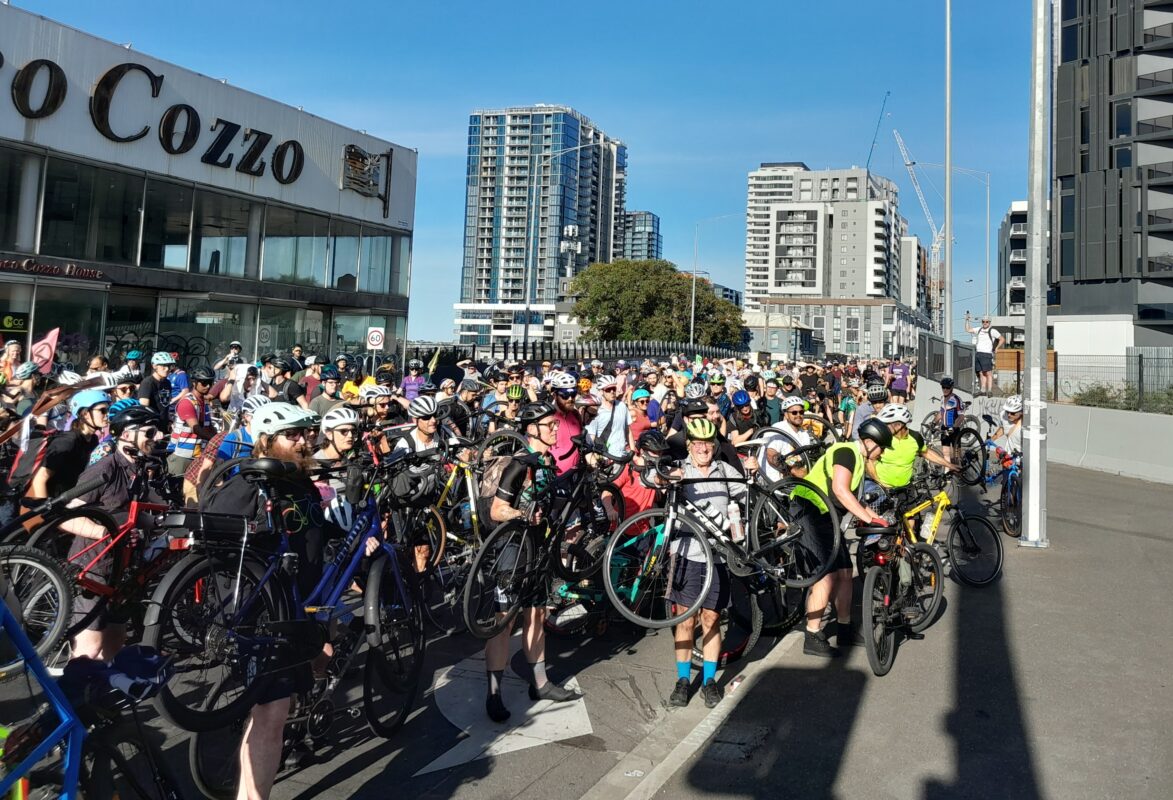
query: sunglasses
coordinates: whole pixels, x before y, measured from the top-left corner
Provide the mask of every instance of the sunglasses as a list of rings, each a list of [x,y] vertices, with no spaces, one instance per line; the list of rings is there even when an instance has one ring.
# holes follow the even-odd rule
[[[109,406],[99,406],[97,407],[93,407],[88,410],[92,413],[96,413],[106,415],[108,415],[109,411]]]
[[[801,415],[805,412],[799,409],[791,409],[784,412],[788,414]]]
[[[306,436],[306,431],[302,429],[286,429],[288,430],[279,431],[276,435],[289,441],[298,441],[303,440]]]
[[[436,415],[429,415],[425,416],[416,417],[416,421],[433,421],[436,419]]]
[[[573,399],[577,394],[576,390],[565,389],[555,391],[556,396],[565,400]]]
[[[334,433],[340,434],[345,436],[354,437],[358,435],[357,429],[352,427],[345,428],[340,428],[334,429]]]
[[[613,393],[617,392],[617,388],[615,387],[608,387],[602,390],[605,393]]]
[[[391,405],[389,402],[378,402],[374,404],[374,408],[387,408]]]
[[[648,405],[650,400],[646,399],[640,399],[642,400],[637,400],[636,403],[640,405]]]
[[[143,435],[150,439],[154,438],[158,434],[158,429],[154,427],[144,427],[135,429],[133,430],[138,434]]]

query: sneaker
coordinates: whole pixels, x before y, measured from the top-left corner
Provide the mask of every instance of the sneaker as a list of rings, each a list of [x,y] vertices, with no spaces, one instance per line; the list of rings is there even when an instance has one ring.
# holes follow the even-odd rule
[[[547,700],[558,702],[564,702],[577,699],[582,696],[576,692],[558,685],[550,681],[539,688],[535,686],[531,683],[529,687],[529,696],[532,701]]]
[[[826,632],[821,630],[816,632],[806,630],[803,650],[804,654],[820,657],[830,658],[839,656],[839,650],[830,644],[827,637]]]
[[[706,708],[714,708],[723,698],[723,692],[717,685],[712,678],[700,689]]]
[[[680,678],[676,683],[675,687],[670,696],[669,701],[669,705],[673,707],[685,707],[689,704],[690,698],[690,680],[686,678]]]

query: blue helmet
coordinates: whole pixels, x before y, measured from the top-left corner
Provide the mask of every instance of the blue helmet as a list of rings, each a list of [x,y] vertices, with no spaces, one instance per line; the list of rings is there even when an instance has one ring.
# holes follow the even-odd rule
[[[128,360],[133,360],[137,361],[142,359],[142,355],[141,351],[137,350],[132,350],[127,353],[125,358]]]
[[[133,398],[125,398],[112,403],[107,414],[111,419],[130,408],[141,405],[137,399]]]
[[[74,416],[78,415],[80,411],[86,410],[103,403],[110,404],[110,399],[106,392],[95,389],[87,389],[74,394],[69,401],[69,407],[71,412]]]

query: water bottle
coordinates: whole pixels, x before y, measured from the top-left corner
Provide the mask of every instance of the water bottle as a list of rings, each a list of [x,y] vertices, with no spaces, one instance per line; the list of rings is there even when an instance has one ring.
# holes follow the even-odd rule
[[[730,527],[730,535],[733,542],[738,543],[742,542],[745,538],[741,515],[741,511],[739,505],[734,501],[730,506],[728,516],[728,520]]]

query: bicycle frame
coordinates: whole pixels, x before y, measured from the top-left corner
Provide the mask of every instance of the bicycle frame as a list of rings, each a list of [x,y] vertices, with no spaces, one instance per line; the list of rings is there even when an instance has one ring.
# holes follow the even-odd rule
[[[62,799],[69,800],[76,798],[81,766],[83,744],[86,733],[84,725],[48,671],[19,623],[4,602],[0,602],[0,623],[20,653],[61,721],[35,748],[22,762],[0,780],[0,796],[7,796],[20,781],[60,742],[66,741],[64,761]]]
[[[923,541],[928,544],[933,544],[941,522],[946,511],[952,507],[952,503],[946,491],[942,488],[937,494],[902,513],[902,523],[910,542],[915,543],[921,540],[917,537],[915,521],[918,516],[931,507],[935,506],[935,508],[928,535]]]
[[[476,541],[481,541],[483,537],[481,536],[477,497],[477,490],[474,478],[474,472],[471,466],[459,460],[454,460],[452,469],[438,499],[434,504],[437,509],[443,508],[450,495],[455,493],[457,485],[463,482],[468,494],[473,535]],[[459,541],[459,537],[449,531],[447,535],[452,539]]]
[[[128,549],[122,548],[117,552],[118,559],[111,571],[111,580],[107,582],[88,577],[92,569],[109,553],[114,550],[129,533],[137,528],[137,521],[141,513],[161,513],[171,510],[166,505],[147,503],[132,500],[129,507],[127,520],[115,533],[94,541],[69,559],[70,564],[76,564],[85,556],[100,547],[100,551],[85,564],[75,579],[75,583],[86,591],[101,597],[114,598],[118,593],[118,578],[129,566],[131,555]],[[157,566],[146,571],[146,579],[139,582],[145,585],[158,569],[167,563],[165,559],[157,559],[150,563]]]

